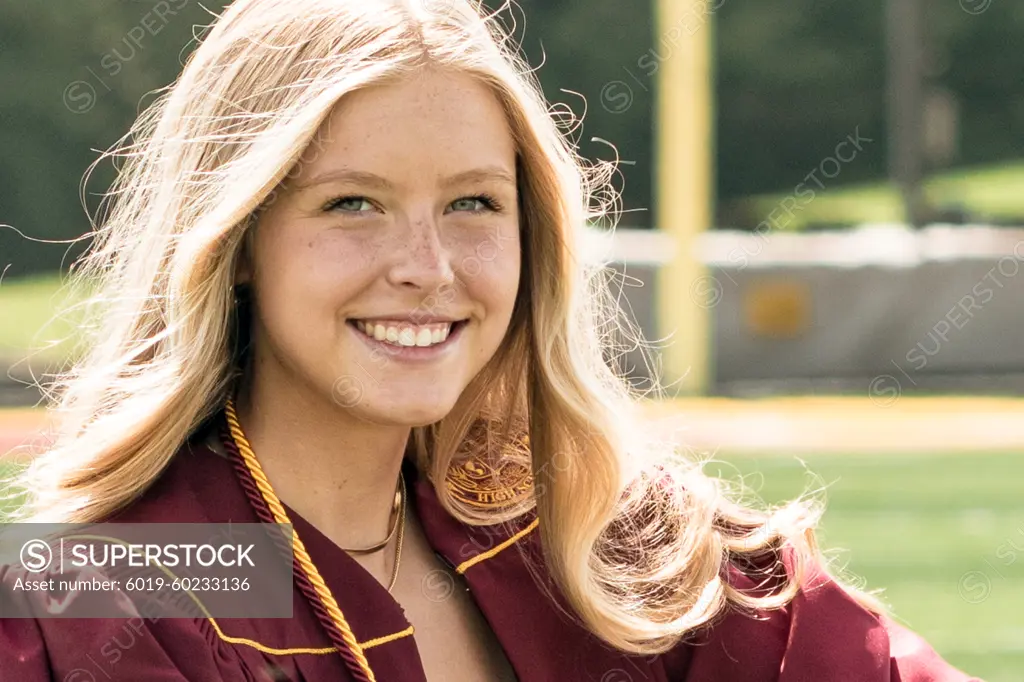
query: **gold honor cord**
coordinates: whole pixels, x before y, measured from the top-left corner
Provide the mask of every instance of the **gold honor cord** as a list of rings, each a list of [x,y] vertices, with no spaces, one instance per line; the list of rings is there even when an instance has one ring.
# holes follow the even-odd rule
[[[356,637],[327,585],[312,561],[305,547],[293,526],[293,551],[297,562],[303,570],[328,614],[341,634],[343,639],[364,673],[371,682],[377,682],[374,674]],[[278,524],[291,524],[292,523],[266,476],[241,428],[232,397],[226,401],[225,412],[230,433],[241,456],[263,498]]]

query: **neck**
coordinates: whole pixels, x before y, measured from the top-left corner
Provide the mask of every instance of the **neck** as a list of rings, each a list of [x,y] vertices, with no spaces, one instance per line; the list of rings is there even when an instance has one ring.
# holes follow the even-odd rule
[[[408,427],[373,424],[353,417],[335,403],[312,391],[291,385],[268,387],[257,380],[243,383],[236,402],[238,417],[244,432],[266,476],[280,499],[341,547],[364,547],[381,541],[389,532],[397,482],[410,432]]]

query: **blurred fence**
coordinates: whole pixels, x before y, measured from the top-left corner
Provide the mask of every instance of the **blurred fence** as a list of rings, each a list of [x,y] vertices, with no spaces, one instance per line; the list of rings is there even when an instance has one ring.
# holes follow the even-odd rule
[[[703,234],[699,255],[708,268],[705,276],[686,291],[664,293],[683,302],[688,296],[712,315],[712,392],[743,395],[784,392],[865,393],[881,403],[908,392],[948,391],[1013,394],[1024,390],[1024,319],[1024,229],[937,225],[918,231],[899,225],[878,225],[854,230],[805,234],[717,231]],[[612,238],[593,236],[626,278],[623,297],[649,340],[659,338],[654,301],[657,268],[672,258],[673,248],[663,235],[622,230]],[[641,384],[648,374],[637,353],[625,356],[621,365]]]

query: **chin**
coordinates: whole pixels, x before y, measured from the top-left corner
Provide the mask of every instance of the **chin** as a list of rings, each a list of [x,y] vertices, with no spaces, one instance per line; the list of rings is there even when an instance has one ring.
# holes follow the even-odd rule
[[[377,420],[398,425],[413,427],[425,426],[438,422],[449,414],[454,406],[454,401],[450,404],[443,404],[437,401],[409,403],[378,405],[369,405],[364,408],[366,412],[375,416]]]

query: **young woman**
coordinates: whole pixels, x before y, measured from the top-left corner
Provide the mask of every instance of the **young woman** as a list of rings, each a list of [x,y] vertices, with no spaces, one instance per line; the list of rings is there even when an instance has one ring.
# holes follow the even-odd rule
[[[294,616],[290,619],[153,619],[129,633],[122,620],[8,619],[0,621],[0,680],[50,680],[364,680],[681,681],[966,680],[919,639],[827,575],[813,541],[813,508],[800,503],[766,514],[728,502],[717,482],[646,434],[633,397],[605,363],[607,324],[615,315],[603,282],[579,260],[575,234],[606,190],[607,172],[582,165],[496,22],[468,0],[237,0],[216,22],[175,83],[136,124],[106,219],[80,275],[101,285],[94,346],[61,387],[61,437],[24,475],[32,521],[277,522],[294,524]],[[10,566],[0,576],[9,585],[17,572]]]

